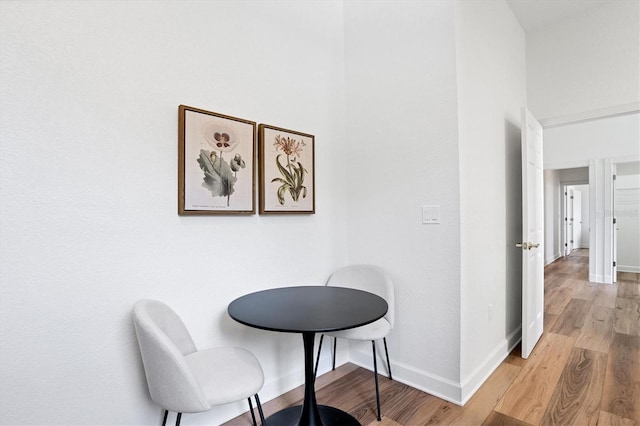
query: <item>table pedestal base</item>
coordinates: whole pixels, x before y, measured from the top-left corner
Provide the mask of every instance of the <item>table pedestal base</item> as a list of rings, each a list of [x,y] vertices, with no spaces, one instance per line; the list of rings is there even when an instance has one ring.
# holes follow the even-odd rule
[[[318,405],[318,409],[324,426],[361,426],[359,422],[351,415],[343,411],[333,407],[321,405]],[[302,410],[302,406],[294,406],[282,410],[274,414],[266,419],[266,426],[292,426],[299,425],[300,415]],[[321,426],[319,425],[311,425],[314,426]]]

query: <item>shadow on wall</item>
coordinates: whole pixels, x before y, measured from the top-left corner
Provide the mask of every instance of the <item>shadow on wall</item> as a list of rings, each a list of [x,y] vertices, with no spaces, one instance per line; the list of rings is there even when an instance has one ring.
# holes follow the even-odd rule
[[[522,252],[514,246],[522,237],[522,173],[521,150],[521,130],[520,125],[505,119],[505,188],[506,198],[505,209],[506,244],[505,271],[506,276],[505,299],[506,312],[505,325],[505,337],[517,329],[521,322],[522,276]]]

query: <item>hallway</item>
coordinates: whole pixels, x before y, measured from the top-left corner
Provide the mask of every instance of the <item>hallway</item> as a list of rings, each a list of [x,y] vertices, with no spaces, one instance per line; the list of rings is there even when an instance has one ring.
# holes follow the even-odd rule
[[[617,284],[600,284],[587,282],[589,258],[588,249],[573,250],[571,255],[557,260],[545,268],[545,332],[531,357],[527,361],[511,356],[504,362],[521,363],[522,369],[497,406],[495,411],[531,425],[547,424],[637,424],[640,420],[640,330],[640,285],[639,274],[619,273]]]

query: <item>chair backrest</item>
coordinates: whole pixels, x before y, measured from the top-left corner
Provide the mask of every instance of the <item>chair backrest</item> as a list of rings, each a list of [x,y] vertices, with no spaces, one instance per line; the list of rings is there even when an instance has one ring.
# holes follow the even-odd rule
[[[388,311],[384,318],[388,321],[393,329],[395,318],[395,299],[393,282],[387,274],[380,268],[372,265],[350,265],[337,270],[329,278],[327,282],[327,286],[346,287],[367,291],[375,294],[385,299],[388,305]]]
[[[134,325],[139,345],[149,389],[152,400],[165,409],[182,413],[207,411],[211,408],[200,386],[185,360],[185,356],[196,351],[196,347],[185,325],[176,313],[162,302],[151,300],[140,300],[134,305],[133,312]]]

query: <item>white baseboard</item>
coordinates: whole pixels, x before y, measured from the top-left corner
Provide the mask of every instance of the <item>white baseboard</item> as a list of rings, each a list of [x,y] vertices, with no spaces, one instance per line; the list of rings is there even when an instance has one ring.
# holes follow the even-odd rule
[[[521,340],[521,325],[512,332],[504,339],[494,349],[485,359],[467,378],[463,379],[461,388],[462,404],[465,404],[482,385],[509,354],[513,349]]]
[[[638,266],[634,266],[621,265],[617,266],[617,272],[623,272],[640,273],[640,267]]]
[[[593,274],[589,274],[589,280],[590,282],[601,283],[610,284],[614,283],[612,275],[607,274],[605,275]]]
[[[392,379],[440,398],[458,405],[462,405],[461,398],[461,389],[459,384],[451,380],[416,368],[400,362],[391,362]],[[362,352],[364,351],[350,349],[350,362],[367,369],[373,372],[373,364],[371,350]],[[386,372],[386,362],[382,362],[378,361],[378,372],[384,375]],[[381,356],[379,360],[383,359],[384,355]]]
[[[260,398],[263,403],[274,399],[295,388],[304,384],[304,370],[297,368],[295,370],[288,373],[265,382],[262,389],[260,391]]]
[[[556,254],[554,254],[552,258],[545,259],[545,266],[555,261],[561,257],[562,257],[562,255],[558,253]]]
[[[264,385],[259,391],[259,395],[262,405],[304,384],[304,370],[296,367],[296,369],[281,376],[265,381]],[[201,423],[191,416],[191,421],[195,424],[222,424],[248,411],[247,399],[224,405],[216,406],[215,410],[211,410],[205,413],[201,413],[202,417],[206,416],[205,423]]]
[[[433,374],[399,362],[393,362],[391,367],[393,379],[419,390],[420,390],[457,405],[464,405],[482,385],[508,355],[521,339],[521,326],[500,342],[486,358],[482,364],[478,367],[461,383]],[[371,351],[350,349],[350,361],[359,366],[373,371],[373,365]],[[386,365],[381,356],[378,362],[378,373],[386,375]]]

